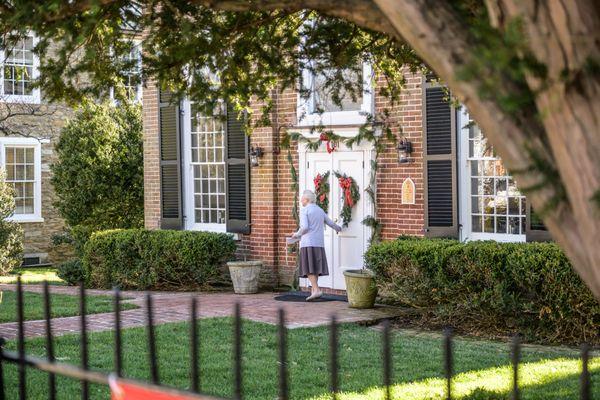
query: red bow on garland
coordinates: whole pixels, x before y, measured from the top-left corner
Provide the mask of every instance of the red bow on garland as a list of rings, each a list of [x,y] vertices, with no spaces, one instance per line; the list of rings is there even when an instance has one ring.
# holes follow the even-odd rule
[[[332,142],[329,138],[327,134],[323,133],[322,132],[319,139],[323,142],[323,141],[326,142],[326,149],[329,154],[331,154],[334,150],[335,152],[336,147],[335,143]]]

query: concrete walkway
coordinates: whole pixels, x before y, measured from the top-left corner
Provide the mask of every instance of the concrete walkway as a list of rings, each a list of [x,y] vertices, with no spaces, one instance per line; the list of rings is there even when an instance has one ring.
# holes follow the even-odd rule
[[[334,301],[313,303],[299,302],[285,302],[274,300],[275,296],[282,294],[269,292],[250,295],[238,295],[231,293],[195,293],[173,292],[152,292],[154,325],[189,320],[190,301],[192,294],[198,298],[198,318],[232,316],[236,301],[240,303],[243,318],[263,323],[276,324],[278,309],[283,308],[286,314],[286,324],[288,328],[311,327],[329,324],[331,315],[335,314],[339,323],[360,322],[375,322],[382,319],[398,316],[404,312],[401,308],[386,306],[378,306],[374,309],[364,310],[351,309],[346,302]],[[145,292],[124,291],[121,296],[128,299],[122,301],[138,305],[141,308],[121,311],[121,323],[123,328],[138,327],[146,325]],[[79,317],[53,318],[52,329],[54,336],[80,332]],[[101,331],[112,330],[114,326],[114,315],[109,313],[87,315],[87,327],[89,331]],[[30,337],[43,336],[45,332],[45,324],[43,320],[25,322],[25,336]],[[0,337],[11,340],[17,337],[17,324],[12,322],[0,324]],[[78,287],[50,286],[51,293],[59,294],[78,295]],[[42,293],[42,285],[23,285],[24,291]],[[98,290],[87,290],[88,295],[111,295],[112,291]],[[15,290],[16,285],[2,284],[0,290]]]

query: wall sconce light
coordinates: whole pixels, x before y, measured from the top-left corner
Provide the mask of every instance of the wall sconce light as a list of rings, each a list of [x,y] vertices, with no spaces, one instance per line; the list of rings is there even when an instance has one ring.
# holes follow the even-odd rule
[[[401,164],[409,163],[410,161],[410,155],[412,152],[412,143],[405,138],[402,138],[399,142],[397,147],[398,155],[398,162]]]
[[[252,146],[249,153],[250,159],[250,165],[253,167],[257,167],[261,164],[259,164],[259,160],[263,155],[263,150],[261,147],[257,146],[256,147]]]

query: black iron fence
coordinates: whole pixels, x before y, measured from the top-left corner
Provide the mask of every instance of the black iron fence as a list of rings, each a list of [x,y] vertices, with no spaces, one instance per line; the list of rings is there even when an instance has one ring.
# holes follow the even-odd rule
[[[89,398],[89,383],[108,385],[110,374],[88,369],[88,345],[86,319],[86,294],[82,284],[79,290],[79,303],[81,334],[80,339],[80,366],[57,362],[54,354],[52,330],[50,294],[47,282],[43,284],[46,359],[25,355],[24,308],[22,283],[19,277],[16,291],[17,319],[18,331],[16,352],[2,350],[3,341],[0,337],[0,400],[7,399],[5,389],[6,384],[3,372],[3,364],[7,362],[16,364],[18,369],[18,388],[19,400],[25,400],[27,396],[27,367],[48,372],[48,399],[52,400],[56,398],[56,375],[79,380],[81,384],[81,398],[85,400]],[[146,325],[151,383],[122,378],[122,352],[120,304],[121,299],[119,289],[114,289],[114,370],[113,375],[122,380],[150,390],[156,390],[193,399],[204,400],[219,400],[219,398],[201,393],[201,379],[198,361],[199,349],[197,323],[198,304],[195,295],[190,298],[189,331],[189,349],[191,362],[189,368],[190,391],[184,391],[161,384],[153,321],[152,295],[146,295]],[[233,399],[238,400],[243,398],[242,353],[242,325],[240,307],[237,303],[234,310],[233,339]],[[287,350],[287,334],[284,311],[280,308],[278,318],[278,350],[279,400],[289,399],[289,388]],[[392,360],[389,321],[385,320],[382,325],[381,347],[382,353],[382,383],[386,400],[392,399]],[[331,398],[335,400],[339,394],[338,351],[338,326],[335,316],[331,316],[329,327],[330,332],[329,361],[330,385]],[[453,342],[451,330],[447,329],[443,335],[444,360],[443,365],[446,384],[446,399],[452,399],[453,360]],[[521,344],[518,336],[514,336],[511,345],[512,381],[512,400],[520,399],[519,380],[519,368]],[[580,400],[591,400],[591,387],[588,367],[590,348],[583,344],[581,351],[582,370],[580,377]]]

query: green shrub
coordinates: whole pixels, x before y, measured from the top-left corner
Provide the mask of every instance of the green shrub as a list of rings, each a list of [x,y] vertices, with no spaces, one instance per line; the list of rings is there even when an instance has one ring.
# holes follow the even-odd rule
[[[57,239],[62,243],[69,242],[73,244],[79,257],[87,239],[92,232],[109,229],[141,228],[143,224],[143,162],[141,106],[122,101],[117,107],[109,101],[98,105],[86,100],[78,109],[74,118],[68,122],[62,130],[55,148],[58,160],[51,166],[52,174],[52,184],[57,196],[55,205],[68,227],[67,236]]]
[[[57,271],[57,276],[63,280],[69,285],[76,285],[84,280],[84,272],[82,263],[80,259],[75,259],[64,262],[58,266]]]
[[[541,342],[575,344],[582,342],[600,343],[600,305],[572,268],[567,258],[557,245],[552,243],[502,243],[487,241],[478,241],[466,243],[442,239],[401,238],[371,246],[365,255],[366,265],[377,273],[378,286],[383,300],[387,302],[412,307],[419,311],[423,321],[438,325],[450,325],[469,332],[504,336],[518,332],[529,340]]]
[[[220,276],[220,267],[224,261],[232,258],[237,247],[231,235],[218,233],[185,231],[131,229],[105,231],[94,233],[85,245],[83,262],[86,284],[91,287],[100,288],[109,288],[116,285],[124,289],[176,289],[205,286],[215,282]]]
[[[23,231],[19,224],[7,220],[13,213],[15,209],[15,201],[12,187],[6,184],[4,170],[0,169],[0,276],[7,274],[22,263],[23,243],[22,245],[23,235]]]

